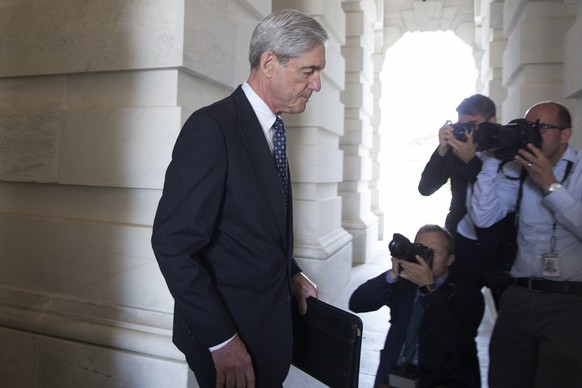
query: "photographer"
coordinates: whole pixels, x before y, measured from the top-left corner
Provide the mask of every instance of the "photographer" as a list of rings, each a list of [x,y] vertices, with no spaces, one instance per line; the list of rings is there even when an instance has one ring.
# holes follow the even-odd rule
[[[541,147],[528,144],[514,153],[516,159],[499,170],[500,160],[487,156],[475,185],[470,212],[476,224],[482,227],[489,227],[516,209],[519,197],[517,239],[518,251],[511,272],[513,283],[502,295],[500,310],[491,339],[490,350],[489,384],[491,388],[505,387],[582,387],[582,238],[582,152],[573,149],[569,144],[572,133],[570,115],[567,109],[558,103],[548,101],[535,104],[526,113],[525,120],[537,128],[541,136]],[[522,181],[518,178],[524,170],[526,178]]]
[[[448,281],[448,269],[455,259],[453,236],[445,229],[436,225],[425,225],[416,233],[415,244],[403,240],[403,236],[395,234],[395,238],[390,244],[393,268],[359,286],[352,295],[349,302],[349,308],[356,313],[374,311],[385,305],[390,308],[391,323],[384,347],[380,354],[380,362],[375,381],[375,387],[397,387],[396,379],[420,380],[420,387],[480,387],[480,377],[475,338],[484,310],[484,301],[479,288],[468,284],[458,285]],[[420,318],[414,317],[420,306]]]
[[[419,192],[425,196],[430,196],[443,186],[450,178],[451,198],[449,212],[446,219],[445,226],[455,237],[456,255],[455,263],[451,266],[451,279],[473,283],[481,288],[485,283],[484,276],[494,268],[500,266],[498,258],[484,254],[478,240],[478,236],[473,223],[467,212],[468,199],[471,194],[472,186],[482,166],[481,160],[477,155],[477,149],[474,143],[473,129],[483,122],[496,122],[496,110],[494,102],[486,96],[476,94],[463,100],[457,108],[458,116],[458,122],[452,125],[447,124],[439,130],[439,145],[426,165],[421,177],[418,188]],[[493,286],[492,293],[497,302],[499,292]]]

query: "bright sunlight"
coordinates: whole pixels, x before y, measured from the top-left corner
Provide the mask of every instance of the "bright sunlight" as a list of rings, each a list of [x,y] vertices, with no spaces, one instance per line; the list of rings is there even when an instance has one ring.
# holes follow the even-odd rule
[[[407,33],[387,51],[382,74],[382,98],[380,102],[382,111],[380,166],[380,206],[384,212],[385,238],[388,242],[396,232],[403,234],[412,240],[417,229],[422,225],[428,223],[444,224],[450,201],[450,188],[447,184],[430,197],[423,197],[418,192],[418,183],[425,165],[438,144],[438,129],[448,120],[457,121],[456,108],[464,98],[476,93],[477,72],[471,48],[451,31]]]

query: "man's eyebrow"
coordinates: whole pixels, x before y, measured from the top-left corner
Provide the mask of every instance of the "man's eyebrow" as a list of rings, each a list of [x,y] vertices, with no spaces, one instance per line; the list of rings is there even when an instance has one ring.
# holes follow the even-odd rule
[[[310,66],[304,66],[299,69],[304,70],[309,69],[312,70],[319,70],[323,69],[323,66],[312,65]]]

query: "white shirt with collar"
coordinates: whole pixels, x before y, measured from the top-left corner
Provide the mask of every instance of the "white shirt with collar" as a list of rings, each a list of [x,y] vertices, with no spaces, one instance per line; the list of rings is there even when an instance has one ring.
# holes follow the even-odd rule
[[[271,152],[273,152],[273,136],[274,132],[273,127],[275,121],[277,117],[260,97],[255,92],[246,81],[242,85],[242,89],[250,103],[257,117],[265,136]]]

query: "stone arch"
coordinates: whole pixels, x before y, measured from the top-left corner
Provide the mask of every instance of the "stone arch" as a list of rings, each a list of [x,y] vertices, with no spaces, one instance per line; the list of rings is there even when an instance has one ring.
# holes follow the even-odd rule
[[[384,224],[386,239],[396,232],[412,236],[423,223],[442,224],[446,216],[450,198],[450,191],[442,190],[429,197],[422,197],[417,189],[418,181],[424,167],[438,143],[438,128],[447,120],[456,121],[457,115],[454,109],[462,99],[476,92],[474,79],[477,70],[474,64],[473,49],[452,31],[417,31],[412,33],[406,33],[387,50],[381,74],[382,86],[381,106],[383,118],[379,131],[380,150],[378,162],[381,166],[379,175],[380,207],[387,215]],[[389,190],[395,182],[398,186],[398,191]]]

